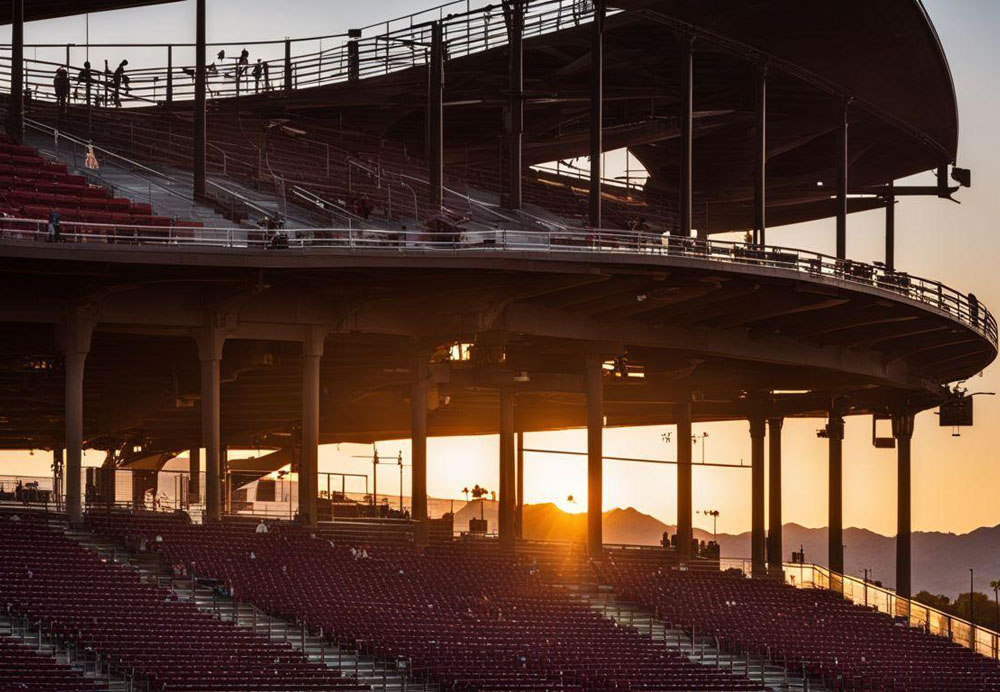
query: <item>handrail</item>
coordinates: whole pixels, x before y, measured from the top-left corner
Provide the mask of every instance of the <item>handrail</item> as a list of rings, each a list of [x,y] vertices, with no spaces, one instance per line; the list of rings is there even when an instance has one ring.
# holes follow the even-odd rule
[[[375,251],[408,249],[423,252],[494,254],[504,252],[538,252],[657,258],[667,257],[777,271],[792,271],[814,279],[835,280],[920,304],[975,330],[996,347],[998,342],[996,319],[972,294],[965,295],[939,282],[876,266],[805,250],[717,240],[707,240],[631,231],[595,229],[561,229],[550,231],[529,231],[518,229],[495,229],[477,230],[454,228],[436,232],[403,233],[393,230],[338,228],[281,230],[261,232],[245,229],[184,229],[184,233],[145,226],[94,224],[65,221],[61,240],[72,243],[119,242],[156,246],[211,247],[242,251],[278,248],[305,252],[313,250],[362,250]],[[0,221],[0,237],[34,241],[47,239],[48,220],[3,217]]]
[[[947,637],[951,641],[990,658],[1000,659],[1000,633],[944,612],[915,600],[897,595],[894,591],[859,578],[834,572],[817,564],[792,562],[783,564],[786,582],[800,588],[817,588],[837,591],[853,603],[874,609],[897,618],[905,618],[910,627],[917,627],[929,633]]]

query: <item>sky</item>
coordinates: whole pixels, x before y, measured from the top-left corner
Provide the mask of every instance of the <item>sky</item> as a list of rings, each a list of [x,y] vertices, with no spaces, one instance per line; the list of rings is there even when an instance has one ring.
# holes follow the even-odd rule
[[[959,192],[960,205],[935,199],[904,199],[897,209],[897,267],[912,274],[937,279],[963,292],[974,291],[982,302],[1000,314],[1000,241],[995,228],[1000,215],[1000,134],[995,118],[1000,109],[1000,36],[1000,3],[995,0],[924,0],[949,58],[958,93],[961,125],[959,165],[973,170],[973,188]],[[977,425],[954,438],[950,429],[939,428],[933,412],[919,416],[913,443],[913,529],[961,533],[1000,523],[1000,472],[997,449],[1000,445],[1000,399],[980,396],[976,402]],[[299,0],[284,3],[258,0],[213,0],[208,3],[208,41],[280,39],[284,37],[330,35],[423,9],[428,0],[385,0],[375,3],[351,3],[340,0]],[[890,535],[895,534],[895,452],[871,447],[871,418],[848,420],[844,456],[844,523]],[[827,444],[815,436],[823,421],[787,421],[784,431],[783,519],[813,528],[827,525]],[[497,439],[493,437],[430,440],[428,489],[431,496],[460,498],[462,488],[476,483],[497,489]],[[149,42],[190,41],[193,34],[194,1],[187,0],[172,5],[93,15],[89,21],[90,42],[115,41]],[[605,462],[605,509],[631,506],[672,524],[676,519],[675,467]],[[526,455],[525,490],[526,502],[556,502],[568,510],[585,511],[586,482],[584,458],[530,454]],[[696,468],[694,472],[694,510],[720,510],[719,531],[747,531],[750,521],[750,470]],[[661,438],[666,427],[606,431],[605,454],[675,460],[677,447]],[[696,436],[707,432],[706,461],[749,464],[750,441],[746,422],[694,426]],[[848,253],[852,258],[869,261],[882,259],[883,213],[871,212],[850,217]],[[833,220],[767,231],[770,243],[833,253]],[[86,42],[86,20],[80,17],[28,24],[25,42]],[[321,449],[321,471],[364,473],[371,465],[353,457],[370,451],[354,445],[330,446]],[[586,449],[583,431],[527,434],[526,447],[581,451]],[[128,59],[133,66],[162,59],[138,49],[104,51],[94,48],[91,61]],[[8,453],[1,457],[18,463],[5,469],[46,474],[47,454]],[[971,391],[1000,391],[999,365],[967,383]],[[380,490],[390,493],[398,489],[397,469],[385,469],[379,476]],[[380,443],[380,455],[394,457],[399,450],[408,459],[408,441]],[[696,513],[696,525],[710,530],[712,520]],[[99,464],[102,457],[88,454],[87,463]],[[694,451],[695,462],[701,460],[701,441]],[[9,29],[4,29],[0,40],[9,40]]]

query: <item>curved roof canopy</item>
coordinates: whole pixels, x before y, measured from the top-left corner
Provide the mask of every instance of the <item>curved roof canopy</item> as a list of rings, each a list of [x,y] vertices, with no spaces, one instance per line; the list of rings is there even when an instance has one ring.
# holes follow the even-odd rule
[[[181,0],[22,0],[24,7],[25,21],[33,21],[78,15],[113,10],[177,2]],[[13,11],[13,0],[0,0],[0,21],[5,25],[10,24]]]

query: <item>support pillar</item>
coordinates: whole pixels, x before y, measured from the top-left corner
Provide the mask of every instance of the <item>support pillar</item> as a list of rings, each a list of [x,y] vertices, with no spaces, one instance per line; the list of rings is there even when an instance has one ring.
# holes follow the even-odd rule
[[[225,335],[217,327],[206,327],[199,332],[196,337],[201,365],[202,446],[205,450],[205,521],[215,522],[221,520],[222,496],[221,476],[222,464],[221,425],[221,362]]]
[[[200,502],[201,492],[201,448],[196,446],[189,449],[189,472],[190,476],[189,481],[188,497],[189,505],[195,505]]]
[[[196,31],[195,50],[196,54],[194,103],[193,108],[193,190],[195,199],[203,198],[206,194],[207,174],[207,127],[206,104],[206,6],[207,0],[196,0]]]
[[[515,445],[514,414],[515,394],[509,387],[499,389],[499,409],[499,487],[498,530],[501,546],[505,548],[513,548],[514,538]]]
[[[603,175],[602,165],[603,143],[603,38],[606,20],[606,0],[593,0],[594,18],[592,36],[591,61],[590,137],[590,172],[589,217],[590,226],[595,229],[601,228],[602,222],[601,183]]]
[[[285,56],[284,65],[284,83],[283,85],[285,93],[290,93],[293,89],[293,72],[292,55],[291,40],[286,38],[284,45],[284,52]]]
[[[751,507],[751,565],[753,577],[761,577],[766,574],[765,553],[765,510],[764,489],[765,471],[764,466],[765,418],[762,412],[752,412],[749,418],[749,422],[751,441],[751,492],[752,496]]]
[[[347,46],[348,52],[348,81],[355,84],[360,78],[360,51],[359,40],[362,34],[362,30],[349,30],[349,38]]]
[[[693,224],[693,98],[693,37],[681,37],[681,69],[680,82],[681,86],[679,122],[680,128],[680,141],[679,216],[677,234],[682,237],[690,237]],[[700,238],[707,238],[707,233],[704,229],[699,235]]]
[[[595,559],[602,559],[603,555],[602,511],[603,505],[603,403],[603,362],[600,356],[587,356],[585,368],[585,379],[587,414],[588,482],[587,536],[588,554]]]
[[[7,132],[14,142],[19,144],[23,143],[24,127],[23,97],[24,93],[24,0],[12,0],[11,52],[11,88],[8,112]]]
[[[766,245],[766,181],[767,147],[766,121],[767,107],[767,74],[762,70],[758,75],[756,87],[755,110],[756,114],[755,141],[754,192],[754,237],[755,243],[761,246]]]
[[[780,576],[783,572],[782,476],[782,438],[783,418],[770,418],[768,422],[769,444],[768,463],[769,476],[768,481],[768,526],[767,551],[768,573],[773,576]]]
[[[692,414],[690,400],[674,405],[674,416],[677,427],[677,545],[677,551],[681,561],[692,558],[691,545],[693,534],[692,467]]]
[[[516,479],[517,491],[515,525],[515,534],[518,541],[523,539],[524,486],[524,432],[518,432],[516,438],[517,451],[516,452]]]
[[[842,464],[842,452],[844,433],[844,418],[839,410],[834,409],[830,412],[827,427],[829,450],[829,477],[828,564],[830,570],[839,574],[844,573],[842,487],[843,477]]]
[[[892,415],[892,426],[897,448],[897,524],[896,547],[896,592],[899,597],[911,598],[911,445],[914,426],[914,413],[904,410]]]
[[[895,198],[894,185],[891,181],[887,187],[887,193],[885,201],[886,205],[885,230],[885,268],[887,272],[895,272]]]
[[[848,188],[848,155],[849,124],[848,119],[849,111],[848,106],[844,103],[839,119],[836,134],[836,258],[846,260],[847,223],[848,202],[847,198]]]
[[[298,491],[299,495],[299,518],[302,523],[309,526],[315,526],[318,521],[317,507],[318,487],[318,465],[319,443],[321,360],[324,352],[325,330],[310,327],[303,343],[302,434],[302,449],[301,453]]]
[[[443,126],[444,70],[444,47],[443,28],[440,22],[433,22],[432,27],[432,42],[431,49],[428,109],[428,126],[430,202],[433,209],[438,210],[443,206],[443,169],[444,147]]]
[[[411,507],[412,519],[420,526],[426,526],[427,517],[427,378],[427,359],[421,356],[417,359],[416,378],[412,386],[410,402],[411,414]],[[418,530],[418,538],[423,539],[423,533]]]
[[[82,482],[83,426],[83,389],[85,362],[90,349],[92,333],[95,324],[92,316],[76,308],[68,317],[65,323],[63,336],[65,384],[65,423],[66,457],[65,469],[66,507],[69,523],[74,526],[81,525],[83,517],[81,492]]]
[[[167,45],[167,62],[166,85],[166,90],[165,101],[167,106],[171,106],[173,102],[173,45]]]
[[[524,22],[527,0],[505,0],[503,7],[508,37],[508,49],[510,53],[510,91],[508,109],[509,120],[508,131],[508,161],[509,165],[507,194],[502,196],[511,210],[520,210],[522,206],[522,170],[523,166],[524,98],[523,40]]]

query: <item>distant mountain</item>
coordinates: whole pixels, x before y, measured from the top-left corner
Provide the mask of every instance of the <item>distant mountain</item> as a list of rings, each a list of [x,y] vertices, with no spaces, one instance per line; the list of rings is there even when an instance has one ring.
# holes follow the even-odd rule
[[[990,594],[989,580],[1000,579],[1000,525],[959,535],[939,532],[913,532],[913,591],[925,590],[953,597],[969,589],[969,568],[973,568],[976,576],[976,590]],[[844,533],[846,571],[859,577],[867,567],[875,579],[890,587],[894,586],[895,558],[895,539],[865,529],[847,528]],[[659,546],[664,530],[674,534],[677,529],[631,507],[605,512],[603,522],[605,543]],[[553,504],[525,505],[524,512],[524,537],[533,540],[585,540],[586,518],[585,514],[567,514]],[[784,525],[783,540],[787,560],[793,550],[804,549],[807,561],[825,564],[827,552],[827,528],[811,529],[790,522]],[[750,552],[750,532],[735,535],[719,534],[718,539],[723,557],[748,557]],[[486,517],[496,517],[495,504],[486,503]],[[701,540],[711,539],[710,533],[695,529],[695,537]]]

